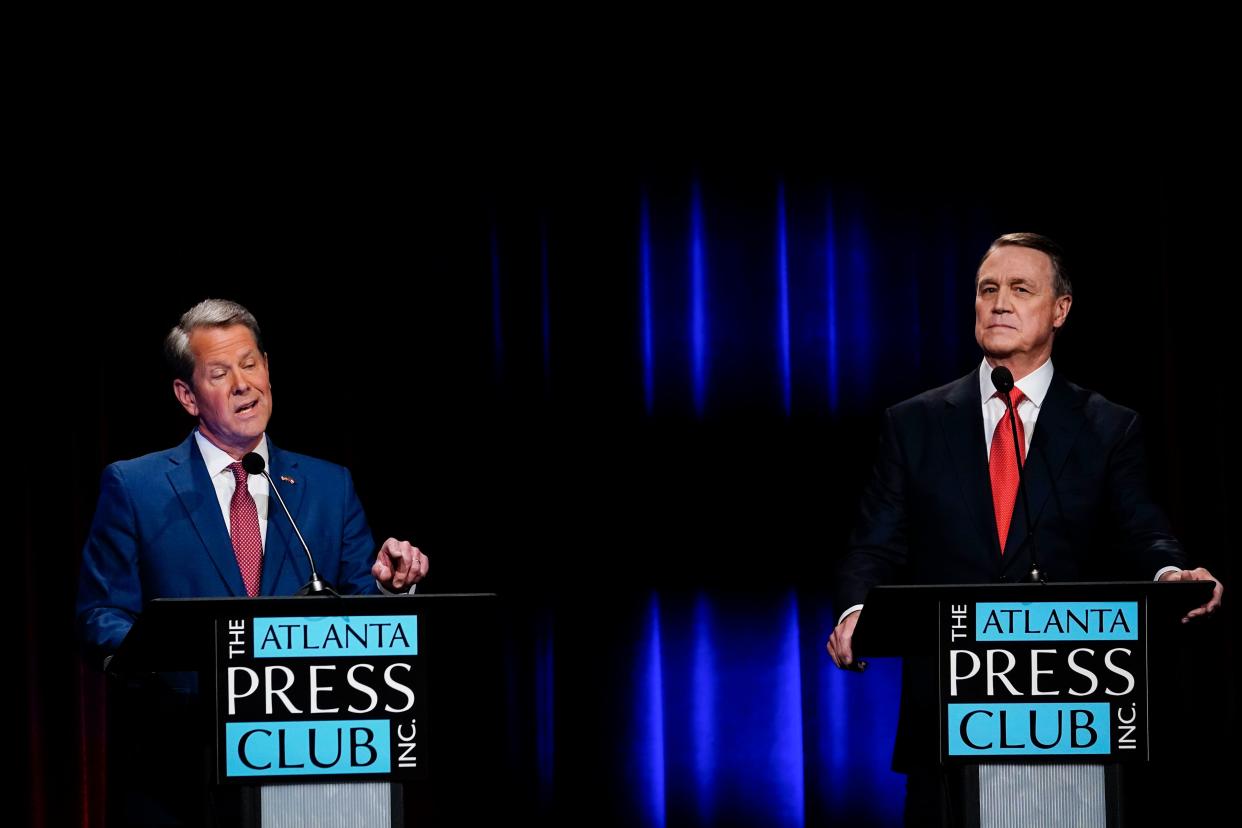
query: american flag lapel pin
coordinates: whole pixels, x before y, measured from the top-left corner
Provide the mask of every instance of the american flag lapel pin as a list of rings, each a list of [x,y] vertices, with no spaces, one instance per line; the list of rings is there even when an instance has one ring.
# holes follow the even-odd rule
[[[296,485],[296,480],[289,476],[285,475],[281,475],[280,478],[282,481],[287,483],[290,485]]]

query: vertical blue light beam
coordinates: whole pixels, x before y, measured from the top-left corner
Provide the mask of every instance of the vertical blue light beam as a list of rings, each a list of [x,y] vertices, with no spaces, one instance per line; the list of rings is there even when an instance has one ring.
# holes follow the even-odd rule
[[[641,342],[643,362],[643,382],[646,411],[649,416],[653,412],[654,400],[654,362],[652,314],[650,213],[648,196],[645,192],[641,195],[640,210],[640,290],[641,320]]]
[[[693,759],[697,798],[698,822],[705,825],[713,822],[714,806],[717,795],[717,768],[718,750],[716,685],[717,677],[716,650],[707,595],[700,593],[695,600],[693,628],[693,658],[692,675],[694,704],[693,715]]]
[[[779,806],[779,823],[785,825],[804,826],[806,822],[805,805],[805,783],[801,646],[798,598],[796,592],[791,591],[785,627],[780,645],[776,684],[778,688],[776,718],[777,737],[772,750],[772,758],[779,771],[776,777],[783,782]]]
[[[787,224],[784,181],[778,182],[777,227],[778,342],[783,410],[787,417],[791,412],[791,369],[787,233]]]
[[[536,752],[539,800],[542,807],[550,808],[554,800],[555,791],[554,786],[555,706],[554,635],[554,622],[551,611],[547,610],[545,615],[539,620],[535,654]]]
[[[658,595],[653,594],[650,601],[643,659],[639,666],[640,673],[645,679],[640,691],[643,708],[639,711],[642,740],[645,751],[641,781],[640,803],[642,824],[656,828],[663,828],[666,822],[664,717],[661,623]]]
[[[706,391],[707,331],[708,326],[706,304],[704,233],[701,188],[696,178],[692,185],[691,214],[691,324],[692,368],[694,403],[696,414],[701,417],[704,412]]]
[[[838,410],[840,401],[840,378],[838,330],[838,289],[839,283],[838,260],[838,249],[833,202],[830,197],[827,210],[826,257],[826,284],[827,306],[826,318],[827,374],[829,409],[834,413]]]

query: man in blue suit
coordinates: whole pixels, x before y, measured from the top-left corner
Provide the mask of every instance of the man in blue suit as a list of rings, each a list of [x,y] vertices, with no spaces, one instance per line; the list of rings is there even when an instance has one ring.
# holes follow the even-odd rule
[[[164,597],[293,596],[310,578],[308,562],[289,520],[271,495],[264,476],[247,474],[240,461],[250,451],[259,454],[316,559],[321,576],[342,593],[408,592],[428,574],[428,557],[407,542],[388,538],[377,551],[349,472],[341,466],[276,448],[265,433],[273,409],[268,361],[255,317],[240,304],[209,299],[188,310],[168,335],[164,348],[175,373],[173,392],[184,409],[198,420],[197,428],[178,447],[110,465],[103,473],[97,510],[84,548],[77,605],[78,632],[91,659],[106,666],[148,600]],[[151,779],[150,753],[143,773],[115,784],[115,794],[130,801],[115,804],[121,821],[171,825],[202,817],[204,788],[195,782],[202,759],[192,748],[195,739],[180,739],[186,750],[165,762],[168,779]],[[126,744],[113,746],[139,757],[145,749],[128,743],[143,740],[164,752],[170,728],[190,723],[197,700],[192,680],[181,674],[165,674],[158,683],[121,693]]]
[[[1216,580],[1205,568],[1188,569],[1186,555],[1148,489],[1138,415],[1054,374],[1051,357],[1055,333],[1065,322],[1072,304],[1072,290],[1059,246],[1042,235],[1019,233],[999,237],[985,254],[976,277],[975,335],[985,357],[978,368],[959,380],[896,405],[885,413],[878,459],[862,497],[860,518],[839,571],[835,598],[843,611],[826,647],[839,668],[861,669],[852,653],[852,635],[870,587],[886,583],[982,583],[1021,580],[1033,563],[1024,519],[1015,512],[1017,489],[1015,445],[1020,445],[1032,519],[1038,526],[1038,563],[1048,576],[1059,581],[1115,579]],[[893,769],[910,773],[910,800],[939,799],[938,777],[916,773],[938,763],[934,672],[908,660],[903,671],[903,694]],[[1003,399],[991,384],[991,371],[1005,365],[1014,376],[1017,422],[1010,424]],[[1224,589],[1218,580],[1211,600],[1182,620],[1215,612]],[[928,815],[908,806],[907,817],[915,822]],[[915,791],[922,779],[932,790]],[[1019,444],[1011,436],[1016,425]]]
[[[93,654],[105,658],[115,652],[146,601],[159,597],[293,595],[310,578],[307,559],[282,509],[270,497],[266,478],[239,470],[236,465],[249,451],[260,454],[308,544],[325,579],[343,593],[405,592],[427,575],[428,557],[407,542],[388,538],[377,552],[348,470],[340,466],[276,448],[265,435],[273,404],[266,352],[262,348],[258,322],[244,307],[222,300],[206,300],[185,313],[166,339],[166,352],[176,374],[172,389],[183,408],[198,420],[198,427],[178,447],[110,465],[103,474],[99,502],[83,554],[78,603],[78,621],[82,639]],[[249,586],[245,581],[238,545],[244,546],[243,523],[253,532],[257,517],[258,534]],[[243,480],[253,503],[235,504],[238,480]]]

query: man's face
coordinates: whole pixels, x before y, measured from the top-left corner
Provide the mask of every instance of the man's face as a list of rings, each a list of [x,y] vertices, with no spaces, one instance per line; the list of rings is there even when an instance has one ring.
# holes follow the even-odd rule
[[[174,393],[187,412],[199,418],[199,428],[204,437],[234,457],[239,458],[257,446],[271,415],[271,399],[267,356],[260,352],[252,332],[242,324],[225,327],[207,327],[195,329],[189,336],[189,346],[194,358],[194,371],[190,385],[177,378],[174,382]]]
[[[985,354],[995,360],[1015,360],[1028,371],[1038,367],[1051,355],[1054,330],[1065,322],[1073,297],[1054,295],[1052,262],[1047,254],[1030,248],[1010,245],[1000,247],[988,255],[980,267],[975,302],[975,337]]]

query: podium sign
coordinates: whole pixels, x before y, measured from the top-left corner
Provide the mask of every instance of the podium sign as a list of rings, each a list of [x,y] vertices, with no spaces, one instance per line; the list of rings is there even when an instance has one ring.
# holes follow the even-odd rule
[[[497,823],[504,798],[476,796],[479,788],[504,781],[505,681],[500,599],[495,594],[423,594],[403,597],[377,596],[152,599],[107,667],[127,703],[124,717],[109,738],[140,785],[150,778],[163,795],[171,790],[195,803],[209,802],[207,779],[193,769],[211,767],[215,785],[232,789],[219,796],[221,822],[244,825],[364,824],[400,826],[407,815],[420,824],[435,824],[449,815],[464,824]]]
[[[1148,757],[1148,711],[1147,598],[1138,595],[1128,600],[1060,600],[1046,600],[969,600],[939,602],[941,754],[944,763],[1004,762],[1047,763],[1147,761]]]
[[[238,611],[250,605],[238,602],[229,616],[215,619],[217,779],[222,783],[249,784],[282,781],[333,781],[382,779],[396,782],[426,778],[426,669],[420,646],[426,620],[416,614],[274,615],[269,606],[253,616]],[[299,610],[328,609],[330,603],[294,604]],[[378,603],[376,611],[395,609],[391,603]]]

